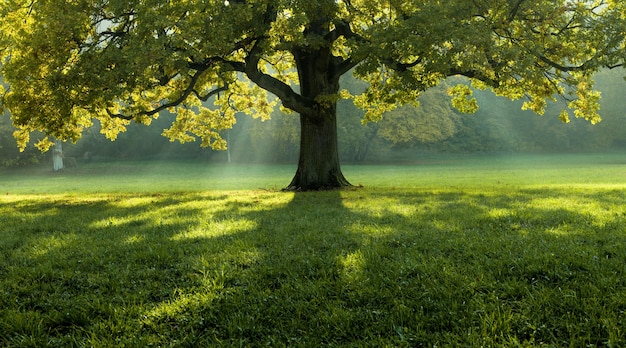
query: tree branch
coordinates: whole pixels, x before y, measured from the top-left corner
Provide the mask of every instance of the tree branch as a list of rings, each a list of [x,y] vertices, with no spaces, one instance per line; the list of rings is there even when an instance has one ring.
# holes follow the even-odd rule
[[[228,90],[228,86],[224,86],[212,90],[207,93],[208,94],[202,95],[197,91],[194,89],[192,92],[198,99],[204,102],[206,102],[209,98],[222,92],[224,92]]]
[[[229,86],[223,86],[210,91],[205,95],[201,95],[195,90],[195,86],[198,80],[204,71],[205,70],[198,70],[192,76],[187,87],[177,99],[163,104],[151,110],[142,111],[132,115],[126,115],[117,113],[113,113],[107,109],[106,112],[110,117],[130,120],[139,116],[152,116],[166,109],[177,106],[184,102],[192,93],[200,100],[205,101],[209,99],[210,97],[227,90]]]
[[[498,86],[499,81],[496,79],[489,78],[484,74],[475,69],[466,70],[462,70],[457,68],[452,68],[446,75],[447,77],[458,76],[458,75],[466,77],[471,79],[475,79],[481,81],[485,83],[489,86],[494,87]]]
[[[517,0],[513,7],[509,13],[507,20],[508,22],[512,22],[515,18],[516,17],[518,12],[521,5],[525,0]]]
[[[245,63],[230,62],[231,66],[236,70],[245,73],[250,80],[262,88],[277,96],[282,101],[282,105],[301,114],[313,113],[313,103],[307,100],[297,93],[287,84],[259,70],[259,62],[261,58],[261,46],[263,43],[263,39],[257,39],[245,60]]]
[[[541,54],[537,53],[534,55],[540,60],[553,68],[564,72],[581,71],[586,70],[590,68],[589,66],[593,63],[593,59],[588,60],[580,65],[576,66],[566,66],[553,61]]]
[[[340,57],[334,57],[336,61],[334,62],[333,63],[334,78],[337,78],[343,75],[349,71],[353,68],[357,66],[360,62],[351,58],[347,59],[343,59]]]
[[[342,36],[347,39],[354,39],[363,43],[369,42],[366,39],[352,31],[348,22],[342,20],[334,21],[335,28],[325,36],[325,40],[331,40],[328,42],[333,42]],[[333,78],[338,78],[353,68],[361,62],[361,60],[356,60],[351,57],[347,59],[343,59],[342,57],[333,56],[332,65],[333,63]]]

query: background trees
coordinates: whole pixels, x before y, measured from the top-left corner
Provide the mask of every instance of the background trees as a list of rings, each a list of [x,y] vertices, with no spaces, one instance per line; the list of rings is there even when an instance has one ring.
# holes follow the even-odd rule
[[[21,166],[38,163],[43,160],[47,156],[33,147],[28,147],[22,152],[17,148],[13,133],[16,129],[12,126],[10,118],[6,115],[0,115],[0,167],[8,167]]]
[[[574,118],[567,124],[557,120],[563,101],[548,103],[544,116],[539,116],[530,111],[521,110],[522,101],[511,101],[498,97],[487,91],[474,91],[480,107],[474,114],[458,113],[451,105],[446,89],[451,83],[429,90],[420,99],[420,106],[416,108],[408,106],[384,115],[380,122],[362,124],[363,112],[348,101],[340,101],[338,105],[338,128],[340,157],[345,162],[411,161],[421,156],[435,156],[441,153],[513,153],[626,151],[626,106],[622,103],[626,84],[621,76],[612,70],[603,70],[596,75],[597,87],[602,93],[600,114],[604,120],[594,126],[583,120]],[[91,160],[132,160],[177,159],[202,160],[225,163],[227,159],[225,152],[202,149],[193,142],[183,144],[169,141],[160,134],[177,116],[165,113],[149,127],[142,125],[130,125],[127,132],[120,134],[114,143],[102,138],[97,124],[87,130],[77,144],[64,144],[66,156],[75,157],[80,164],[86,152],[91,155]],[[299,126],[297,116],[293,114],[286,114],[276,109],[269,120],[253,119],[243,114],[236,115],[237,122],[229,132],[232,161],[240,163],[293,163],[297,158]],[[5,165],[27,164],[46,157],[31,147],[24,153],[19,153],[11,136],[14,130],[6,117],[0,120],[0,157]],[[346,78],[341,87],[358,89],[364,87],[357,80]],[[392,130],[403,128],[406,136],[402,138],[388,137],[384,129]],[[442,122],[447,123],[447,134],[439,129]]]

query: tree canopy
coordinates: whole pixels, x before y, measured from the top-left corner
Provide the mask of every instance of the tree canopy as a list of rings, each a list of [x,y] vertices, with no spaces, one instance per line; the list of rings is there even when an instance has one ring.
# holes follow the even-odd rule
[[[559,117],[566,122],[571,114],[597,123],[599,94],[593,90],[592,74],[601,67],[621,67],[624,55],[626,5],[620,0],[483,0],[461,1],[415,0],[214,0],[188,1],[124,0],[7,0],[0,4],[0,50],[1,74],[8,85],[1,93],[1,105],[10,111],[19,144],[25,146],[32,131],[42,131],[54,138],[76,140],[97,118],[105,135],[113,140],[132,121],[148,124],[165,109],[178,115],[163,135],[184,142],[200,138],[202,146],[226,147],[219,131],[233,126],[237,110],[259,117],[268,117],[278,101],[284,109],[298,112],[302,126],[299,171],[291,186],[301,188],[347,185],[341,175],[336,154],[336,100],[347,97],[365,111],[364,121],[378,121],[384,112],[415,101],[421,92],[440,83],[445,78],[458,75],[469,77],[476,88],[491,88],[496,94],[513,99],[525,98],[523,107],[542,114],[549,99],[564,98],[572,111],[563,110]],[[477,110],[470,86],[460,85],[448,89],[454,106],[465,113]],[[368,84],[366,90],[355,95],[339,90],[339,78],[350,71]],[[38,146],[46,148],[51,142],[43,140]],[[210,98],[216,107],[205,105]]]

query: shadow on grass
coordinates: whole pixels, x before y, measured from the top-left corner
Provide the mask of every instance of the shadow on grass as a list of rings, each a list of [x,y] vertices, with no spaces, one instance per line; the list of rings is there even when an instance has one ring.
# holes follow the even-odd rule
[[[357,345],[362,346],[503,345],[526,344],[581,345],[624,344],[626,319],[626,259],[624,255],[626,213],[623,190],[584,192],[549,189],[500,192],[346,191],[292,194],[264,192],[217,194],[118,195],[81,198],[65,196],[0,203],[1,242],[0,289],[1,294],[0,338],[3,345],[258,345]]]

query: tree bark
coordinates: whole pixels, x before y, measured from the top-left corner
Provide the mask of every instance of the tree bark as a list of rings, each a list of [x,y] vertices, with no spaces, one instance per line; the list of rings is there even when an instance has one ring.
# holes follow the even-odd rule
[[[300,190],[304,191],[317,190],[328,190],[351,186],[342,173],[339,160],[336,115],[336,109],[334,107],[322,111],[320,117],[313,120],[309,117],[300,115],[301,129],[300,152],[296,174],[287,188],[287,190]]]
[[[333,55],[332,51],[333,43],[341,35],[347,35],[350,27],[333,22],[323,16],[310,23],[303,34],[311,40],[289,50],[294,58],[299,78],[299,92],[295,91],[291,86],[280,80],[265,73],[259,68],[263,54],[263,47],[266,43],[264,39],[257,39],[252,46],[244,63],[230,62],[233,69],[244,73],[255,84],[277,96],[284,106],[300,114],[301,132],[300,152],[297,172],[286,190],[325,190],[351,186],[342,174],[339,162],[337,131],[336,98],[339,91],[339,78],[356,65],[356,61]]]
[[[59,140],[55,140],[53,149],[52,153],[53,161],[53,170],[55,171],[59,171],[63,169],[64,167],[63,163],[63,159],[62,142]]]
[[[340,167],[338,146],[337,127],[336,98],[332,98],[339,92],[339,74],[335,72],[329,48],[322,48],[318,50],[294,52],[294,55],[299,76],[301,96],[310,103],[311,107],[302,108],[307,111],[300,112],[301,136],[298,169],[287,190],[324,190],[335,189],[352,185],[344,177]]]

